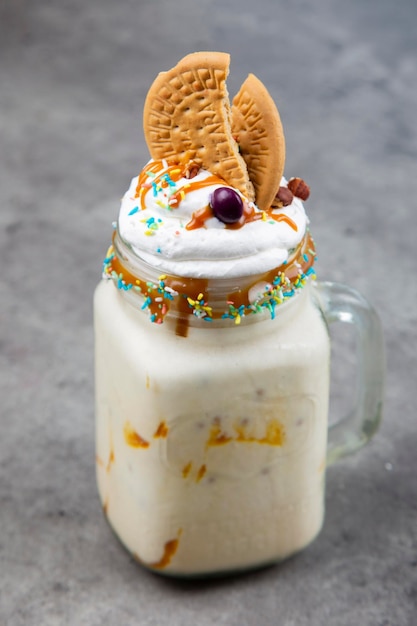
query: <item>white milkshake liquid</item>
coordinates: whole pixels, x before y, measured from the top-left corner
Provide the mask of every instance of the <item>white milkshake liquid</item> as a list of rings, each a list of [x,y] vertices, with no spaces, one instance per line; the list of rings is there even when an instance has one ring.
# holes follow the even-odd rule
[[[103,508],[112,528],[129,551],[148,568],[171,575],[198,575],[245,569],[283,559],[307,546],[319,532],[323,520],[324,480],[326,457],[330,345],[326,325],[313,297],[314,286],[309,283],[292,298],[277,308],[275,320],[260,315],[236,325],[229,320],[210,323],[194,319],[186,337],[175,335],[175,323],[168,315],[163,324],[150,324],[147,314],[129,300],[128,294],[116,289],[112,281],[102,280],[95,293],[97,440],[97,480]]]

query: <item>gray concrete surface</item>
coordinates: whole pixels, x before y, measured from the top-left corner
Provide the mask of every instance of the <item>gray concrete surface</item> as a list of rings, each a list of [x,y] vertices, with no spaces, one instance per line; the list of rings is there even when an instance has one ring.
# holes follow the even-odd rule
[[[412,626],[417,624],[417,473],[416,393],[417,285],[415,268],[417,225],[417,5],[415,0],[317,0],[224,0],[89,0],[36,1],[4,0],[0,5],[0,361],[1,365],[0,504],[0,625],[5,626],[99,625],[264,626]],[[364,292],[380,313],[385,330],[388,372],[384,423],[372,443],[357,455],[328,470],[326,525],[311,548],[282,565],[240,577],[195,584],[167,580],[145,573],[116,542],[102,516],[95,485],[94,452],[92,297],[122,192],[147,157],[140,121],[145,94],[157,71],[171,67],[182,55],[197,49],[224,49],[232,54],[230,90],[233,94],[250,71],[266,82],[281,111],[287,138],[287,175],[301,175],[313,188],[308,207],[319,252],[319,278],[346,282]],[[347,360],[335,359],[332,415],[340,414],[353,389]]]

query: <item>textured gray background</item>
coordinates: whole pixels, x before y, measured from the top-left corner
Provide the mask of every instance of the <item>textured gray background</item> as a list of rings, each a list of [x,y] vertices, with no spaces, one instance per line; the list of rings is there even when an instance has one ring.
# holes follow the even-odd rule
[[[0,626],[104,625],[259,626],[412,626],[417,624],[417,484],[416,383],[417,293],[415,269],[417,224],[417,3],[413,0],[279,0],[59,0],[1,0],[0,5],[0,360],[1,365],[0,502]],[[319,252],[318,273],[322,279],[344,281],[364,292],[380,313],[386,336],[388,372],[384,423],[373,442],[356,456],[339,463],[328,471],[326,524],[319,538],[309,549],[284,564],[245,576],[199,584],[174,582],[150,575],[134,563],[113,537],[102,516],[95,485],[94,453],[92,296],[121,196],[129,181],[148,157],[141,128],[142,103],[156,72],[171,67],[183,54],[200,49],[226,50],[233,56],[229,89],[233,95],[249,71],[264,81],[279,106],[287,137],[287,175],[300,175],[311,185],[312,195],[307,206]],[[332,414],[339,414],[347,404],[352,386],[353,355],[335,359]],[[342,347],[351,340],[335,336]]]

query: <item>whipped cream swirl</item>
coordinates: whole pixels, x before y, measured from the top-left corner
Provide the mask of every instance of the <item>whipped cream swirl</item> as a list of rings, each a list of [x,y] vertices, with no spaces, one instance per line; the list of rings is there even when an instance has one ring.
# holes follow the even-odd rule
[[[200,227],[190,229],[190,224],[196,213],[205,210],[215,189],[228,186],[223,180],[202,169],[191,179],[184,176],[180,165],[175,169],[165,161],[155,161],[151,160],[140,175],[132,179],[130,186],[122,200],[118,223],[118,231],[123,240],[139,258],[165,274],[194,278],[233,278],[265,273],[283,264],[288,258],[291,251],[298,246],[305,234],[308,221],[302,202],[296,196],[288,207],[263,212],[252,204],[253,212],[258,219],[250,220],[240,227],[230,227],[209,214]],[[286,186],[287,182],[283,177],[281,185]],[[251,205],[239,192],[244,202]]]

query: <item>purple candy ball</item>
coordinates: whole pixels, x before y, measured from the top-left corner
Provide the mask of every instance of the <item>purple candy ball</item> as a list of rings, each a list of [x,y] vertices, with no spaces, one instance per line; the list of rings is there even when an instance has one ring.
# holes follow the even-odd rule
[[[221,221],[226,224],[232,224],[238,222],[242,217],[244,208],[242,199],[238,193],[233,189],[229,187],[219,187],[211,194],[210,201],[210,205],[215,216]]]

